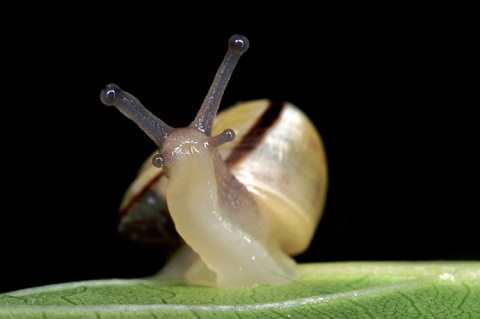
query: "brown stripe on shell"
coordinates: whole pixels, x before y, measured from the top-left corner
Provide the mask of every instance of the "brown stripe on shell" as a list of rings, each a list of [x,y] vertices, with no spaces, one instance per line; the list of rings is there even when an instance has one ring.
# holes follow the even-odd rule
[[[131,200],[125,206],[120,212],[120,219],[121,219],[126,215],[127,215],[131,208],[145,195],[162,176],[164,171],[159,169],[159,173],[158,173],[152,178],[149,181],[142,189],[142,190],[133,196]]]
[[[270,103],[262,114],[251,128],[246,133],[237,144],[225,161],[229,167],[233,167],[240,162],[254,150],[256,149],[268,132],[271,127],[278,121],[285,106],[285,102],[280,102],[270,101]]]

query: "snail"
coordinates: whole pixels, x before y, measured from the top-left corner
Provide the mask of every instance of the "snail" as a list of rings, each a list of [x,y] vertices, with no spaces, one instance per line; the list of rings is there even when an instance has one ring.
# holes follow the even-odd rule
[[[129,234],[134,239],[168,242],[174,247],[180,246],[159,273],[159,277],[181,278],[189,284],[223,287],[238,287],[288,283],[297,276],[297,265],[294,257],[307,249],[319,223],[326,199],[327,183],[327,162],[322,140],[314,124],[300,109],[288,102],[275,102],[265,99],[241,102],[216,114],[225,88],[240,57],[249,47],[249,40],[243,35],[233,35],[228,41],[228,49],[203,104],[191,124],[183,128],[170,127],[145,108],[138,99],[113,84],[107,85],[101,92],[100,97],[103,104],[114,106],[139,126],[154,142],[158,148],[151,160],[146,161],[126,193],[121,205],[123,215],[118,229]]]

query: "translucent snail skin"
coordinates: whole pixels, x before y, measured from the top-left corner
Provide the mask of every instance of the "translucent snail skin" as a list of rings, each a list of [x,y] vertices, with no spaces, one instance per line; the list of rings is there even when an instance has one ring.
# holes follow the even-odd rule
[[[170,127],[150,112],[133,95],[121,90],[116,84],[109,84],[101,92],[101,102],[114,106],[134,122],[156,143],[158,150],[142,167],[126,193],[121,206],[122,215],[119,230],[135,240],[171,241],[178,249],[158,275],[184,279],[187,283],[220,287],[236,287],[287,283],[296,278],[296,263],[292,257],[307,249],[318,225],[325,202],[327,187],[327,162],[323,144],[317,129],[302,111],[288,102],[276,102],[265,99],[239,103],[217,114],[223,92],[240,57],[249,47],[249,40],[241,35],[233,35],[228,41],[228,49],[205,99],[193,122],[185,128]]]

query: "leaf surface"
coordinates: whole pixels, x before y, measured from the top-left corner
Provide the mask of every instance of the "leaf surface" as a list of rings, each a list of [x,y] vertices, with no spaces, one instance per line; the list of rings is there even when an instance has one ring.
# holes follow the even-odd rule
[[[480,262],[348,262],[299,264],[300,279],[287,285],[226,289],[193,286],[156,280],[152,278],[138,279],[112,279],[64,283],[14,291],[0,295],[0,318],[231,318],[421,318],[480,318]]]

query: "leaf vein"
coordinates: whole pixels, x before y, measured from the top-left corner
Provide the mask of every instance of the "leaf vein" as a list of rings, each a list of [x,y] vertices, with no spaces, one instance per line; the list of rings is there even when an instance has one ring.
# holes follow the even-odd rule
[[[416,312],[417,313],[415,317],[412,318],[421,318],[422,314],[422,313],[418,307],[417,306],[414,300],[405,294],[399,291],[397,293],[407,300],[407,301],[412,307]]]
[[[461,284],[466,288],[466,293],[465,295],[460,302],[457,308],[463,313],[464,313],[463,307],[467,299],[468,299],[471,294],[471,289],[466,283],[462,282]]]
[[[363,305],[359,302],[354,300],[350,300],[353,304],[362,309],[363,309],[364,312],[368,317],[369,318],[375,319],[375,315],[372,314],[367,307]]]

